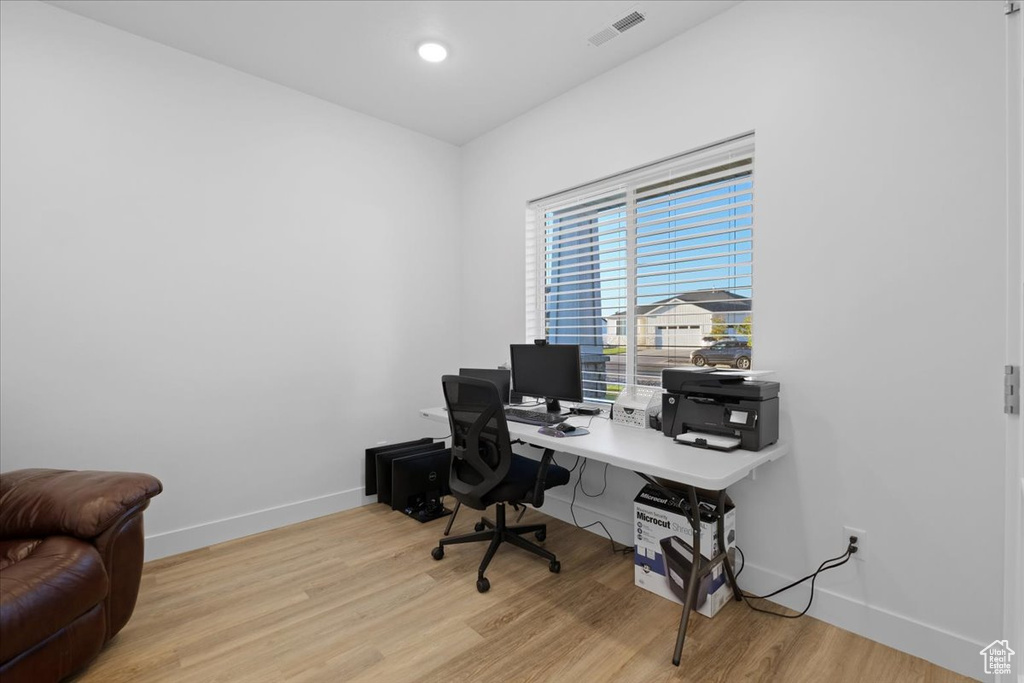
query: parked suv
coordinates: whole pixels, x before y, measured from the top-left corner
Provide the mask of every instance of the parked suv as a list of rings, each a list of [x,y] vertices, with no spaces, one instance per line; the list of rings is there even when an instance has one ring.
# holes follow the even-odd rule
[[[745,341],[726,340],[717,342],[708,347],[695,350],[691,354],[691,363],[699,367],[707,365],[726,364],[733,367],[745,370],[751,368],[751,346]]]

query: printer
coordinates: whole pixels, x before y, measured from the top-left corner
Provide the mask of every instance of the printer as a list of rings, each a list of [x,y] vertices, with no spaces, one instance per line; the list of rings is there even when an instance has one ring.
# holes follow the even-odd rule
[[[738,373],[718,371],[702,368],[665,368],[662,373],[662,385],[665,391],[662,397],[662,428],[665,435],[673,438],[691,431],[740,439],[739,447],[746,450],[758,451],[776,442],[778,438],[779,404],[779,382],[751,380]]]

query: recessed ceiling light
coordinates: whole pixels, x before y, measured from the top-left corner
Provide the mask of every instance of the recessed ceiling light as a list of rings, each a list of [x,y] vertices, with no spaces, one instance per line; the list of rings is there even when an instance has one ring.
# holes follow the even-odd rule
[[[442,44],[431,42],[427,42],[420,45],[418,49],[419,56],[426,61],[434,63],[441,62],[445,60],[447,56],[447,50]]]

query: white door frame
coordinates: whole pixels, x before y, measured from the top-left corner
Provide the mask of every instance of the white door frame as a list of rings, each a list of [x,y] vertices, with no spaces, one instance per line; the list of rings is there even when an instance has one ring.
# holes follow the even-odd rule
[[[1007,295],[1006,364],[1014,366],[1019,378],[1024,358],[1024,245],[1024,141],[1024,31],[1022,27],[1024,12],[1018,10],[1006,17],[1007,67],[1006,71],[1007,117]],[[1013,675],[999,677],[1007,681],[1024,675],[1024,420],[1019,413],[1006,416],[1006,525],[1004,583],[1003,636],[1017,652],[1017,659],[1013,663]]]

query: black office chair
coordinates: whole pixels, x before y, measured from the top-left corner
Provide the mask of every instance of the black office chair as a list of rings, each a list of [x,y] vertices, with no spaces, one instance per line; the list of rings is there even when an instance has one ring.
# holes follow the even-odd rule
[[[490,381],[455,375],[444,375],[442,384],[452,432],[452,459],[449,485],[452,495],[462,504],[482,511],[497,502],[496,521],[483,518],[475,525],[476,533],[441,539],[431,553],[435,560],[443,559],[445,545],[485,541],[490,543],[478,570],[477,589],[482,593],[489,590],[490,584],[484,574],[500,543],[508,542],[548,560],[550,572],[560,572],[560,564],[553,553],[523,538],[523,534],[534,533],[538,541],[544,541],[546,534],[546,525],[506,526],[505,503],[541,506],[547,489],[569,483],[569,471],[552,462],[553,450],[547,448],[540,462],[514,454],[498,388]]]

